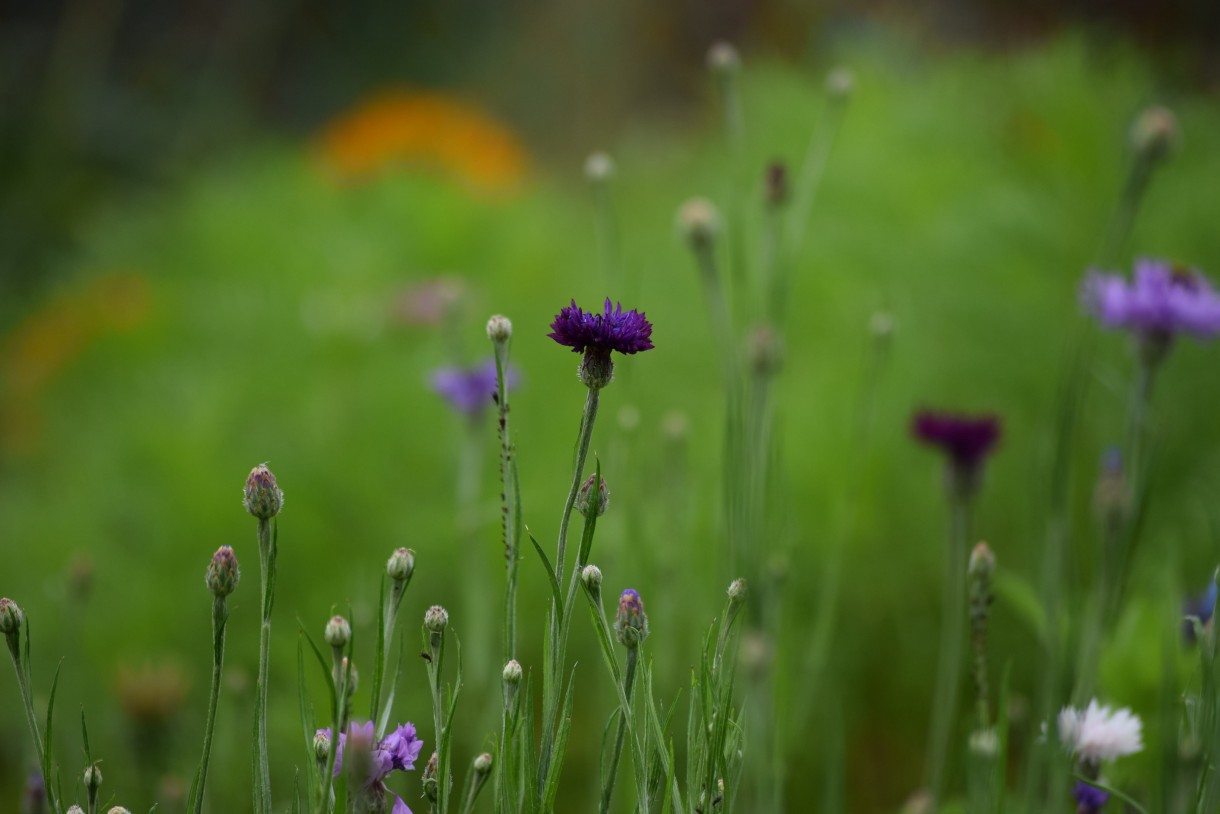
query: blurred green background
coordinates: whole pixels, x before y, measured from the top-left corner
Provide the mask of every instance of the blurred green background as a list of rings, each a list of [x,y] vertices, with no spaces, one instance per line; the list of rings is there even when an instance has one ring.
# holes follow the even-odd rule
[[[370,643],[383,561],[400,544],[415,548],[418,568],[403,610],[407,646],[396,708],[431,740],[423,666],[412,654],[414,628],[428,604],[444,603],[465,646],[467,689],[459,713],[458,762],[484,748],[498,702],[498,668],[497,619],[470,619],[471,584],[499,596],[501,563],[492,417],[485,415],[482,494],[474,517],[457,516],[457,459],[470,430],[426,385],[435,367],[487,358],[484,320],[495,311],[511,316],[522,385],[512,401],[528,524],[550,550],[564,494],[583,391],[573,375],[577,358],[545,337],[551,318],[572,297],[588,308],[608,294],[648,313],[657,350],[621,362],[593,442],[613,495],[593,553],[610,590],[637,587],[649,610],[660,697],[680,693],[728,582],[719,481],[723,414],[720,373],[692,259],[673,228],[676,206],[695,193],[731,208],[731,172],[702,52],[715,37],[732,36],[743,50],[747,208],[761,207],[763,167],[777,159],[797,167],[827,108],[821,79],[832,66],[850,65],[857,80],[796,264],[778,402],[781,474],[775,525],[784,610],[775,642],[790,810],[818,810],[842,740],[847,811],[892,811],[919,784],[936,645],[945,519],[939,460],[907,439],[909,412],[924,405],[1000,412],[1005,433],[979,502],[975,531],[996,550],[1002,572],[992,664],[1010,667],[1013,696],[1029,701],[1039,676],[1035,605],[1058,385],[1080,317],[1077,292],[1123,185],[1130,121],[1149,102],[1170,104],[1182,125],[1182,145],[1155,179],[1123,257],[1164,256],[1214,273],[1220,265],[1220,127],[1206,9],[1181,2],[1152,29],[1118,11],[1105,21],[1004,7],[954,16],[956,6],[801,7],[780,3],[580,11],[558,4],[333,9],[302,3],[160,6],[84,1],[9,10],[0,48],[5,60],[0,327],[0,592],[20,602],[31,622],[35,680],[44,695],[62,659],[56,736],[67,789],[77,783],[81,706],[116,803],[171,812],[196,759],[207,690],[210,622],[202,572],[217,545],[234,545],[246,576],[234,597],[210,808],[239,812],[249,798],[249,731],[257,635],[255,526],[237,497],[250,466],[268,460],[285,492],[272,676],[275,788],[286,793],[304,753],[297,718],[295,654],[298,620],[317,637],[331,609],[351,608],[359,648]],[[1102,660],[1102,695],[1155,718],[1164,609],[1204,587],[1216,561],[1220,467],[1216,349],[1181,341],[1157,384],[1154,499],[1135,566],[1134,591]],[[1073,456],[1070,585],[1084,591],[1096,566],[1089,498],[1103,450],[1120,439],[1130,364],[1124,337],[1102,335]],[[559,810],[585,810],[611,695],[580,617],[572,646],[581,683]],[[616,291],[600,271],[593,202],[580,162],[595,147],[612,152],[625,277]],[[0,808],[13,811],[32,762],[13,678],[0,679]],[[801,669],[822,604],[825,566],[838,546],[844,553],[829,677],[811,698]],[[527,551],[520,618],[526,668],[539,668],[546,583]],[[876,385],[871,444],[857,430],[877,311],[897,324]],[[1152,750],[1122,773],[1136,791],[1152,784]],[[477,527],[482,546],[470,551],[461,532]],[[1038,722],[1016,719],[1014,736],[1026,738]],[[416,775],[401,786],[410,803],[419,796]]]

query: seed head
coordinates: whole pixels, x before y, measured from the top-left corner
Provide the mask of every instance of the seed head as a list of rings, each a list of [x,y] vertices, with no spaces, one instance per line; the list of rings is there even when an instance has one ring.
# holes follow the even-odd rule
[[[341,649],[346,646],[351,637],[351,626],[347,619],[340,615],[335,615],[328,622],[325,628],[324,637],[326,641],[333,648]]]
[[[212,594],[218,598],[226,597],[234,591],[240,581],[240,572],[238,563],[232,548],[225,544],[216,551],[208,566],[205,577],[205,583]]]
[[[283,492],[279,489],[274,475],[265,464],[260,464],[251,471],[247,479],[243,494],[244,506],[251,515],[266,520],[276,516],[281,511],[284,500]]]
[[[23,613],[19,606],[12,600],[8,598],[0,598],[0,633],[11,636],[20,632],[24,619]]]
[[[578,491],[575,502],[575,507],[581,515],[587,516],[592,507],[596,516],[600,516],[604,514],[608,506],[609,496],[605,480],[595,474],[589,476]],[[594,480],[598,480],[598,486],[595,500],[593,496]]]
[[[621,596],[614,626],[615,632],[619,642],[629,649],[635,649],[648,635],[648,624],[642,601],[638,593],[632,589],[625,589]]]
[[[394,551],[387,563],[387,572],[391,579],[400,582],[411,577],[414,567],[414,551],[403,546]]]
[[[449,619],[447,611],[442,606],[434,605],[429,608],[425,614],[424,623],[426,628],[433,633],[439,633],[444,631],[448,624]]]
[[[488,337],[493,343],[501,344],[506,342],[511,338],[512,332],[512,323],[506,316],[500,315],[494,315],[488,319],[486,328]]]
[[[505,665],[502,672],[502,679],[505,684],[511,685],[515,685],[519,684],[523,676],[523,671],[521,666],[517,660],[511,659]]]

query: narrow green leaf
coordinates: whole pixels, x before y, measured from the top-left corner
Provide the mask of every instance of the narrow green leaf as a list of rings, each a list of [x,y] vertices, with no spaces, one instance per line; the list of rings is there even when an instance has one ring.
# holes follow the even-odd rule
[[[569,678],[562,709],[557,736],[553,752],[553,760],[548,774],[544,797],[545,804],[544,808],[549,811],[553,806],[557,791],[569,733],[572,721],[573,691],[576,665],[573,665]]]
[[[545,552],[532,533],[527,527],[526,532],[535,550],[541,559],[548,577],[548,581],[552,592],[552,597],[556,608],[563,608],[562,594],[554,568]]]

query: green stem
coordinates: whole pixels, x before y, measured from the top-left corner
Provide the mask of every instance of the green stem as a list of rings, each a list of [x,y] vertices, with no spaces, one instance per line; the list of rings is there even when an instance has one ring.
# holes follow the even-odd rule
[[[474,771],[471,780],[462,810],[462,814],[469,814],[473,811],[476,800],[488,776],[488,772],[482,772]]]
[[[966,556],[969,513],[969,497],[962,495],[955,489],[950,499],[951,524],[940,641],[940,652],[934,696],[933,716],[928,749],[928,788],[936,805],[941,799],[949,742],[953,727],[960,680],[963,638],[962,621],[965,599]]]
[[[223,596],[218,596],[214,599],[212,616],[214,639],[213,665],[209,703],[205,725],[205,733],[202,757],[199,772],[198,786],[194,793],[194,814],[202,814],[204,793],[206,783],[222,674],[224,649],[225,629],[228,615],[226,601]]]
[[[348,702],[348,689],[351,672],[351,660],[349,659],[347,670],[334,670],[338,675],[339,680],[335,683],[332,698],[332,710],[335,723],[331,732],[331,741],[321,779],[322,783],[320,791],[317,814],[327,814],[331,811],[334,802],[332,798],[333,780],[341,734],[347,729],[350,706]]]
[[[257,762],[257,774],[255,781],[258,792],[256,801],[259,814],[271,814],[272,809],[267,724],[267,702],[270,647],[271,613],[274,594],[276,545],[270,519],[259,518],[258,523],[258,536],[261,569],[261,617],[259,663],[256,698],[257,712],[256,756]]]
[[[9,649],[14,665],[27,722],[35,747],[40,765],[45,754],[43,740],[37,724],[37,717],[34,710],[31,692],[25,671],[21,662],[19,642],[19,632],[7,635]],[[51,778],[44,778],[44,784],[52,811],[59,812],[59,807]]]
[[[444,726],[445,716],[442,687],[444,646],[445,638],[443,631],[429,633],[431,659],[428,664],[429,684],[431,695],[437,759],[437,797],[436,810],[442,814],[448,811],[448,794],[450,787],[450,774],[448,755],[444,753],[443,746],[447,740]]]
[[[1115,262],[1119,251],[1125,243],[1130,234],[1140,203],[1152,176],[1152,165],[1144,156],[1136,155],[1132,161],[1120,199],[1113,214],[1097,255],[1099,265],[1106,266]]]
[[[617,770],[626,733],[628,709],[623,709],[620,714],[610,766],[602,793],[599,809],[600,814],[605,814],[609,811],[616,778]],[[638,658],[638,647],[628,647],[623,687],[624,696],[630,704]]]
[[[505,379],[508,362],[508,342],[493,342],[497,372],[498,429],[500,441],[500,461],[502,530],[506,562],[506,584],[504,646],[504,663],[516,657],[516,597],[519,556],[518,547],[521,531],[521,500],[509,425],[509,408],[507,384]]]

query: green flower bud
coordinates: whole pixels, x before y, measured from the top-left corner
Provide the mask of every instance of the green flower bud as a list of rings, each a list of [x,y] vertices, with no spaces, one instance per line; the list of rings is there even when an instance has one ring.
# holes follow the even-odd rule
[[[736,605],[743,603],[748,594],[748,586],[745,578],[737,578],[730,583],[727,592],[728,598],[731,604]]]
[[[313,748],[316,760],[321,764],[327,763],[329,757],[331,742],[330,735],[325,731],[318,731],[315,735],[313,741]]]
[[[738,52],[734,46],[727,42],[722,41],[712,44],[707,53],[707,64],[709,69],[713,74],[721,76],[735,74],[740,69],[741,61]]]
[[[341,649],[346,646],[351,637],[351,627],[349,622],[343,616],[335,615],[328,622],[325,628],[324,635],[325,641],[333,648]]]
[[[232,548],[225,544],[216,551],[208,566],[205,577],[205,583],[212,594],[218,598],[226,597],[234,591],[240,579],[240,572],[237,560]]]
[[[425,627],[430,631],[434,633],[439,633],[444,631],[448,624],[448,615],[446,610],[441,606],[435,605],[426,610],[424,621]]]
[[[708,199],[696,197],[688,200],[678,209],[677,220],[678,230],[693,248],[700,249],[711,245],[721,230],[721,218],[715,206]]]
[[[243,494],[243,503],[248,512],[257,518],[266,520],[276,516],[281,511],[284,500],[284,494],[278,487],[275,477],[265,464],[260,464],[251,471],[247,479]]]
[[[24,619],[23,613],[19,606],[12,600],[8,598],[0,598],[0,633],[11,636],[20,632]]]
[[[100,768],[96,763],[86,768],[84,775],[84,785],[86,789],[91,795],[95,794],[102,784],[103,778]]]
[[[1150,161],[1157,161],[1166,157],[1176,146],[1179,133],[1179,129],[1176,117],[1169,109],[1161,106],[1154,106],[1143,110],[1132,127],[1131,138],[1132,148],[1142,157]]]
[[[476,774],[481,775],[487,774],[492,769],[492,756],[486,752],[477,756],[473,763],[473,768]]]
[[[414,567],[414,551],[408,548],[400,547],[394,551],[387,563],[387,573],[394,581],[403,581],[411,577]]]
[[[600,516],[604,514],[608,506],[609,496],[605,480],[595,474],[588,477],[578,491],[575,501],[575,507],[582,516],[587,516],[593,503],[593,487],[595,478],[599,481],[597,491],[596,502],[593,506],[596,516]]]
[[[505,665],[502,672],[502,679],[505,684],[511,685],[515,685],[519,684],[523,676],[523,671],[521,666],[517,660],[511,659]]]
[[[512,325],[510,320],[506,316],[500,315],[494,315],[488,319],[486,329],[488,337],[492,342],[498,344],[507,342],[511,338],[512,332]]]
[[[438,770],[438,757],[436,752],[434,751],[424,767],[422,774],[422,786],[424,796],[432,803],[436,803],[438,798],[438,782],[437,778]]]
[[[600,590],[603,579],[602,573],[596,565],[590,564],[584,567],[581,574],[581,578],[585,585],[595,592]]]

